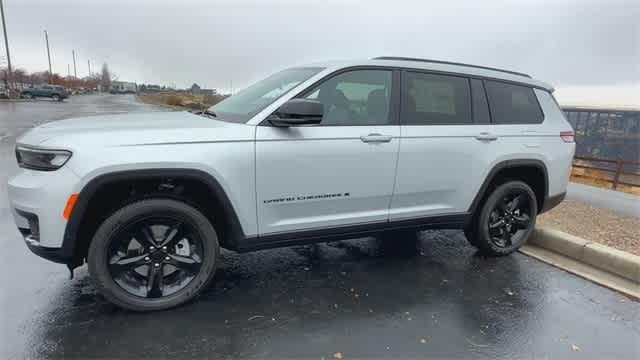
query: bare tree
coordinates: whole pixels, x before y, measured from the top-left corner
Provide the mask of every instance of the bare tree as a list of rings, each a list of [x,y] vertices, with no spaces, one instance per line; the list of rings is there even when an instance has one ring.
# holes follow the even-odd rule
[[[17,69],[13,70],[13,79],[15,83],[16,83],[18,87],[23,88],[27,82],[28,78],[28,76],[27,72],[23,69]]]

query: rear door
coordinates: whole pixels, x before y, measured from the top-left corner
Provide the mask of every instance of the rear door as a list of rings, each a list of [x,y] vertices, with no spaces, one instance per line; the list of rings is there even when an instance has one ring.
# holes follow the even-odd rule
[[[279,128],[264,123],[256,128],[256,180],[259,231],[260,235],[305,230],[317,230],[339,226],[386,222],[394,183],[400,131],[397,122],[397,106],[399,94],[392,70],[374,68],[345,71],[329,77],[298,97],[316,99],[323,103],[324,114],[320,125]]]
[[[391,221],[429,217],[436,215],[463,215],[468,209],[483,180],[482,175],[490,163],[492,144],[496,139],[490,128],[490,117],[484,89],[480,80],[460,76],[404,71],[402,78],[401,139],[396,182],[390,212]]]

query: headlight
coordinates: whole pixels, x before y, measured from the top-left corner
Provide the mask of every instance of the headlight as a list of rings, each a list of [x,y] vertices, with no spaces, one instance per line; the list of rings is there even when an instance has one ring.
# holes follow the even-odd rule
[[[22,168],[45,171],[53,171],[63,166],[73,154],[70,151],[64,150],[41,149],[22,146],[17,146],[15,151],[18,164]]]

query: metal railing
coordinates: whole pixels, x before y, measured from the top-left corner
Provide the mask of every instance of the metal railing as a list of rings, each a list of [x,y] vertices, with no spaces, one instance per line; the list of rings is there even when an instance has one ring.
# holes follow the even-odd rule
[[[572,176],[593,179],[612,183],[612,189],[617,189],[618,185],[622,185],[636,187],[640,187],[640,182],[627,182],[626,179],[631,178],[640,178],[640,173],[633,171],[626,171],[622,168],[626,165],[634,167],[637,169],[640,168],[640,161],[620,160],[621,159],[615,160],[591,157],[575,157],[573,163],[573,168],[575,168],[596,171],[597,173],[592,173],[578,174],[574,171],[572,171]],[[615,164],[615,167],[610,166],[606,167],[596,166],[590,166],[589,163],[594,163]],[[604,173],[612,176],[597,176],[599,173]]]

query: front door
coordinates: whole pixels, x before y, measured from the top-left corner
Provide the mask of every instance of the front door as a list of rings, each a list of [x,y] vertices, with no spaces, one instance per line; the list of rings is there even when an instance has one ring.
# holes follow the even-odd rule
[[[397,94],[393,71],[381,69],[364,69],[341,72],[325,80],[302,93],[299,97],[319,100],[324,105],[324,115],[320,125],[280,128],[264,124],[256,128],[256,180],[259,233],[263,235],[277,233],[319,229],[386,221],[394,183],[400,132],[393,99]]]

